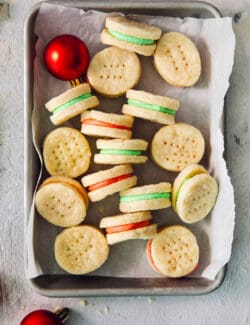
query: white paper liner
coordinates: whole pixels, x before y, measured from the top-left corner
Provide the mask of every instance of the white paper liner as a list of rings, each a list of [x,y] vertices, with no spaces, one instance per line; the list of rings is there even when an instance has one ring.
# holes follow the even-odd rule
[[[232,28],[231,18],[198,19],[192,18],[181,19],[177,18],[130,15],[130,18],[146,22],[161,28],[163,32],[176,31],[184,33],[194,41],[200,51],[202,63],[202,75],[198,83],[193,87],[184,89],[172,87],[163,81],[152,65],[152,58],[140,57],[142,66],[142,75],[139,83],[136,88],[179,99],[181,103],[181,107],[176,116],[176,121],[189,123],[199,128],[206,139],[206,154],[201,163],[206,166],[219,183],[219,194],[213,211],[205,220],[193,225],[185,225],[196,234],[200,249],[199,269],[190,276],[195,277],[203,277],[213,280],[217,274],[230,258],[233,235],[235,214],[234,197],[233,189],[223,157],[224,147],[222,128],[224,97],[229,86],[229,77],[232,71],[235,43],[235,38]],[[35,25],[35,32],[39,38],[36,45],[36,56],[34,64],[34,109],[32,117],[33,140],[40,153],[45,135],[54,128],[49,119],[49,114],[43,105],[51,98],[70,88],[69,82],[61,81],[54,78],[46,71],[43,61],[43,51],[48,41],[60,34],[72,34],[81,38],[88,46],[91,57],[105,47],[100,40],[100,34],[105,23],[105,19],[109,14],[93,11],[85,12],[79,9],[42,3]],[[36,213],[33,204],[31,208],[29,219],[25,221],[26,245],[26,256],[25,263],[27,278],[33,278],[43,274],[61,274],[65,273],[56,263],[53,250],[55,237],[62,229],[48,223]],[[146,259],[145,250],[146,240],[133,240],[112,246],[109,258],[101,268],[90,274],[104,276],[127,277],[162,277],[149,266]],[[157,167],[149,160],[146,165],[133,167],[139,178],[138,185],[160,182],[164,180],[172,182],[177,174],[167,172]],[[91,204],[85,223],[97,225],[102,217],[119,213],[118,206],[118,194],[95,204]],[[149,141],[161,125],[142,120],[136,119],[133,136],[144,138]],[[171,209],[153,211],[154,221],[160,225],[183,224]],[[98,96],[101,102],[99,109],[109,112],[121,112],[121,106],[125,101],[125,97],[111,100]],[[64,124],[80,129],[79,116]],[[93,152],[95,152],[95,138],[89,138]],[[92,164],[90,172],[103,168]],[[43,168],[40,175],[43,179],[48,176]]]

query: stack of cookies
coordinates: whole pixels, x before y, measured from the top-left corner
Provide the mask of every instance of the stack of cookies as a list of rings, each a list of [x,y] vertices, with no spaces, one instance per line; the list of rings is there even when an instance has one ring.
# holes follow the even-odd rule
[[[67,228],[56,237],[54,250],[55,258],[61,268],[72,274],[86,274],[100,267],[108,257],[110,245],[133,239],[149,239],[146,249],[148,260],[153,269],[169,277],[180,277],[188,275],[198,267],[199,247],[194,234],[184,226],[176,225],[165,227],[157,233],[157,224],[152,222],[153,216],[151,212],[172,207],[182,222],[190,224],[202,220],[209,214],[215,203],[218,191],[217,182],[200,163],[205,151],[205,141],[201,132],[195,127],[186,123],[176,123],[175,117],[181,104],[178,100],[170,97],[135,89],[141,75],[141,65],[139,55],[153,57],[154,67],[161,77],[173,87],[191,87],[198,81],[201,73],[201,62],[199,52],[193,42],[183,34],[176,32],[162,34],[161,28],[143,23],[129,20],[124,16],[107,17],[105,27],[101,34],[101,41],[109,46],[92,57],[87,73],[88,83],[81,84],[50,100],[45,106],[52,114],[50,120],[55,125],[59,125],[80,114],[81,132],[75,128],[63,127],[56,128],[46,136],[43,146],[43,156],[45,168],[50,176],[40,185],[35,198],[36,207],[40,215],[54,225]],[[155,184],[145,184],[137,187],[138,178],[131,164],[145,164],[149,159],[146,153],[149,143],[143,139],[132,138],[135,118],[142,119],[148,123],[158,123],[158,129],[151,140],[150,148],[152,161],[161,168],[169,172],[179,173],[173,184],[165,181]],[[81,224],[88,218],[88,205],[102,200],[119,192],[119,206],[120,214],[102,218],[98,227]],[[126,96],[126,102],[121,108],[122,115],[90,109],[98,107],[102,96],[112,99],[122,96]],[[87,174],[92,155],[94,166],[110,165],[114,166]],[[90,136],[96,138],[96,152],[92,152],[88,141]],[[99,228],[106,229],[105,237]],[[92,90],[101,96],[92,95]]]

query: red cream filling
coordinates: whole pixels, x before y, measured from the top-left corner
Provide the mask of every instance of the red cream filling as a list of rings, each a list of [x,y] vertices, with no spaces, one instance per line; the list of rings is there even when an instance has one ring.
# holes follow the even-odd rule
[[[108,234],[117,233],[132,230],[143,227],[148,226],[150,224],[150,220],[147,220],[145,221],[133,223],[122,225],[117,226],[109,227],[105,229]]]
[[[147,252],[147,254],[149,261],[153,267],[156,271],[161,273],[158,269],[154,263],[152,256],[152,250],[151,252],[152,244],[152,238],[148,243],[146,248]]]
[[[87,119],[84,119],[81,121],[83,125],[84,124],[98,126],[113,128],[126,130],[130,131],[131,129],[131,128],[126,126],[113,124],[108,122],[101,121],[91,118]]]
[[[102,188],[108,185],[110,185],[114,183],[118,182],[131,177],[132,175],[132,173],[128,173],[130,174],[127,174],[119,176],[105,180],[89,186],[88,189],[89,192]]]

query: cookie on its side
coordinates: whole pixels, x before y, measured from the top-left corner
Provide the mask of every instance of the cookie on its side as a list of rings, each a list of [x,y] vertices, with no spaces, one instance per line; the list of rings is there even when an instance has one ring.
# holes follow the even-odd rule
[[[81,179],[83,186],[87,187],[89,199],[93,202],[100,201],[108,196],[120,191],[124,190],[136,185],[137,181],[137,177],[133,175],[133,168],[129,165],[120,165],[109,169],[104,170],[91,174],[85,176]]]
[[[87,193],[80,183],[70,178],[66,177],[57,176],[48,178],[43,182],[36,193],[35,202],[36,207],[40,215],[49,222],[57,226],[64,227],[71,227],[79,224],[85,219],[87,211],[88,205],[88,198]]]
[[[111,45],[131,51],[146,56],[150,56],[154,53],[156,46],[156,41],[160,38],[161,34],[161,30],[157,27],[141,22],[130,20],[125,17],[118,16],[120,17],[106,17],[106,28],[102,32],[101,37],[101,41],[105,44]]]
[[[84,111],[88,109],[93,108],[99,105],[99,99],[95,96],[91,95],[91,88],[87,83],[83,83],[53,98],[44,105],[52,114],[50,118],[51,122],[55,125],[59,125],[80,114]]]
[[[166,182],[162,182],[162,183],[147,185],[133,188],[126,190],[120,192],[120,202],[119,207],[120,211],[126,213],[131,212],[152,210],[156,210],[171,207],[171,184]]]
[[[122,110],[123,113],[129,115],[140,118],[159,123],[164,124],[170,125],[175,123],[175,115],[180,105],[179,101],[165,96],[161,96],[157,95],[147,92],[139,90],[134,90],[132,89],[127,91],[126,96],[128,98],[127,103],[123,105]]]
[[[189,87],[194,85],[198,80],[200,76],[201,72],[201,61],[199,52],[195,44],[188,37],[181,33],[177,32],[171,32],[163,34],[157,45],[154,55],[154,65],[156,69],[163,79],[171,85],[177,87]]]
[[[129,164],[127,163],[136,164],[143,164],[148,160],[148,156],[143,156],[143,151],[147,150],[148,142],[141,139],[116,139],[108,140],[100,139],[96,141],[97,149],[100,149],[100,152],[94,156],[94,162],[98,164],[110,164],[114,165],[119,164]]]
[[[191,273],[197,268],[199,259],[199,247],[195,236],[190,230],[185,227],[178,225],[173,226],[165,227],[152,239],[148,243],[146,248],[146,252],[149,264],[157,271],[168,277],[175,278],[182,277],[187,275]]]
[[[82,133],[91,136],[97,137],[118,138],[129,139],[132,135],[132,127],[134,122],[134,118],[130,116],[126,115],[116,114],[110,113],[106,113],[99,111],[92,110],[85,112],[81,115],[81,124],[82,122],[81,131]]]
[[[106,232],[106,237],[109,244],[112,245],[120,242],[129,240],[134,239],[147,239],[152,238],[156,235],[157,231],[157,224],[151,224],[152,214],[148,211],[145,212],[141,212],[126,214],[117,215],[108,217],[102,218],[100,224],[100,228],[105,228]]]
[[[54,246],[54,250],[55,258],[60,267],[69,273],[74,274],[86,274],[91,272],[101,267],[107,259],[109,254],[109,248],[107,241],[105,237],[97,228],[87,225],[82,226],[76,226],[65,230],[60,233],[56,238]]]
[[[153,160],[157,165],[167,170],[176,172],[180,171],[190,164],[195,164],[199,162],[202,158],[204,154],[205,148],[205,141],[203,136],[199,130],[193,126],[189,124],[181,123],[177,123],[169,126],[165,126],[159,129],[154,136],[151,145],[151,152]]]
[[[187,167],[178,175],[174,182],[173,188],[172,205],[176,212],[183,221],[187,223],[194,223],[199,221],[205,218],[209,213],[215,204],[218,192],[218,185],[216,181],[213,177],[209,175],[207,171],[203,166],[194,164]]]
[[[127,50],[122,49],[114,47],[109,47],[95,54],[90,63],[87,73],[87,77],[90,84],[97,92],[104,96],[112,98],[119,97],[125,94],[127,90],[133,88],[139,81],[141,73],[141,65],[138,56],[134,53]]]
[[[60,127],[50,132],[46,137],[44,141],[43,148],[43,157],[45,166],[49,174],[55,176],[65,176],[75,178],[79,176],[84,174],[88,169],[90,164],[91,152],[89,144],[87,140],[83,134],[79,131],[73,128],[65,127]]]

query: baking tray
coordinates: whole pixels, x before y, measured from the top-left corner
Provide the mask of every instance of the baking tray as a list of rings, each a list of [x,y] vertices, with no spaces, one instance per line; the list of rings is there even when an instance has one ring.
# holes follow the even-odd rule
[[[214,280],[210,280],[202,278],[183,278],[179,279],[161,278],[122,278],[95,276],[57,275],[45,274],[29,280],[29,282],[33,289],[40,294],[53,297],[71,297],[94,296],[157,295],[196,295],[205,294],[211,292],[217,288],[222,284],[226,271],[226,266],[217,275]],[[37,39],[34,33],[34,28],[35,22],[41,3],[39,3],[31,9],[25,20],[24,29],[24,140],[24,179],[24,212],[26,220],[28,219],[33,194],[38,177],[40,165],[39,160],[32,142],[31,117],[33,106],[33,64],[35,56],[35,44]],[[126,14],[131,13],[147,15],[148,14],[183,18],[187,17],[206,18],[217,18],[222,16],[217,8],[205,2],[185,2],[145,1],[141,2],[129,1],[124,2],[114,1],[48,1],[49,3],[75,7],[83,9],[94,9],[106,12],[118,11]],[[224,121],[225,119],[225,109],[224,111]]]

